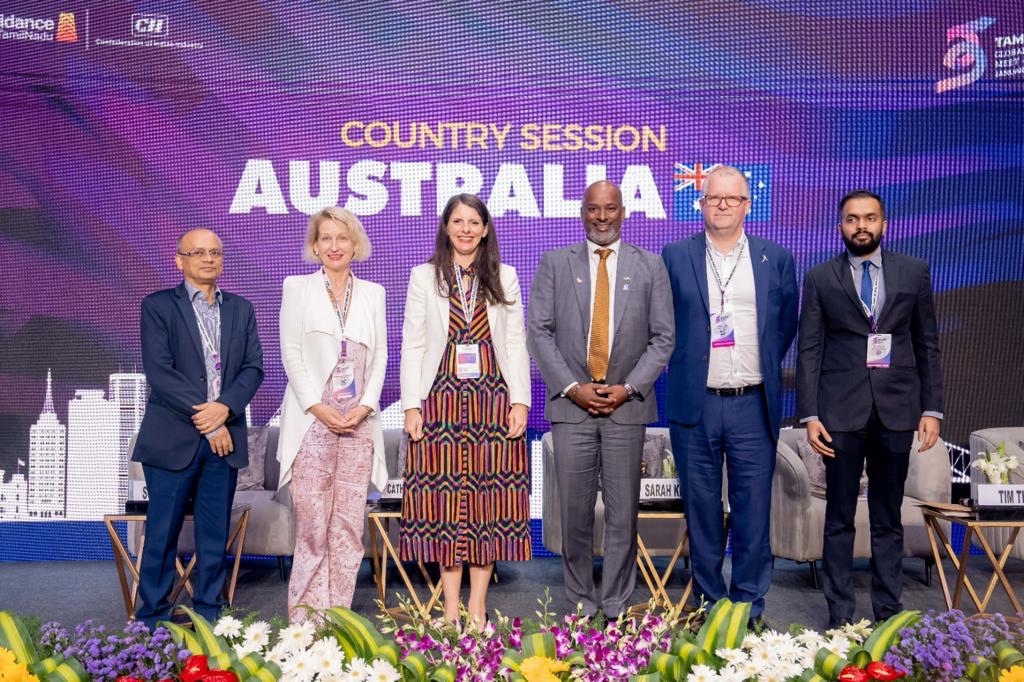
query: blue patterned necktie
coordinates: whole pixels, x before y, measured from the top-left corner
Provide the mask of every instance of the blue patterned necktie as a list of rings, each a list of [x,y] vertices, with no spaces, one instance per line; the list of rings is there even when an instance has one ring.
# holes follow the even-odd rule
[[[865,308],[873,314],[872,305],[872,283],[870,270],[871,262],[866,260],[862,264],[862,274],[860,290],[860,298],[864,304]]]

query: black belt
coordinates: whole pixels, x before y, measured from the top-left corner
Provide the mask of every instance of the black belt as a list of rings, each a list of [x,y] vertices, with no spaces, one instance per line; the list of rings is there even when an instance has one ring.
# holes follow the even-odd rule
[[[758,384],[733,388],[717,388],[707,387],[707,392],[721,397],[728,397],[741,396],[759,389],[763,386],[763,382]]]

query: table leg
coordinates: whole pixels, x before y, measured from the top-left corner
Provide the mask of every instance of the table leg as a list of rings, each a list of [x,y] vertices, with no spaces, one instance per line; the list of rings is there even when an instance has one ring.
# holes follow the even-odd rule
[[[993,573],[989,581],[980,612],[983,612],[994,590],[996,583],[1000,582],[1009,597],[1015,612],[1021,612],[1021,606],[1003,570],[1019,531],[1019,527],[1015,527],[1011,532],[1008,542],[1004,547],[998,559],[996,557],[983,532],[977,532],[978,540],[993,567]]]
[[[135,568],[111,520],[103,519],[111,542],[115,567],[117,573],[128,618],[133,619],[135,602],[134,587],[138,582],[138,571],[132,571],[132,584],[130,588],[126,572],[126,565],[129,570]]]
[[[952,549],[941,526],[938,519],[928,514],[924,514],[925,525],[929,542],[931,546],[934,559],[940,583],[948,611],[953,608],[953,604],[936,540],[936,534],[940,538],[943,545],[946,549],[951,559],[956,563],[955,558],[952,553]]]

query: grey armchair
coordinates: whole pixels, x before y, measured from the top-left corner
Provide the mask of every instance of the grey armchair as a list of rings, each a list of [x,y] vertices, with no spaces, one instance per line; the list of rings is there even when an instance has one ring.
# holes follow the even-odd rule
[[[1016,456],[1020,463],[1019,467],[1010,473],[1010,483],[1019,485],[1024,484],[1024,427],[1005,427],[980,430],[971,433],[969,441],[972,462],[986,451],[994,452],[999,444],[1003,442],[1007,454]],[[1009,529],[990,528],[983,531],[996,554],[1009,537]],[[1024,535],[1015,542],[1010,556],[1024,560]],[[985,475],[979,470],[972,467],[969,473],[972,481],[987,482]]]
[[[825,499],[812,491],[811,480],[807,467],[798,453],[802,440],[806,446],[806,429],[782,429],[779,440],[772,493],[770,538],[773,555],[799,562],[810,562],[814,585],[818,584],[816,561],[822,557],[825,507]],[[917,453],[918,443],[914,438],[901,513],[904,529],[904,556],[924,559],[926,563],[925,579],[930,582],[930,566],[934,562],[918,501],[933,501],[950,502],[950,464],[946,445],[941,439],[931,448],[922,453]],[[857,504],[854,556],[858,558],[870,557],[870,532],[866,497],[862,497]]]

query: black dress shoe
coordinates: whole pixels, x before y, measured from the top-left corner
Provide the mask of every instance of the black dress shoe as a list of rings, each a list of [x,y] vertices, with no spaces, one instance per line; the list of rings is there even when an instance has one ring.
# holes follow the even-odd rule
[[[829,630],[842,627],[848,625],[853,624],[851,620],[847,618],[836,618],[834,619],[830,618],[827,628]]]

